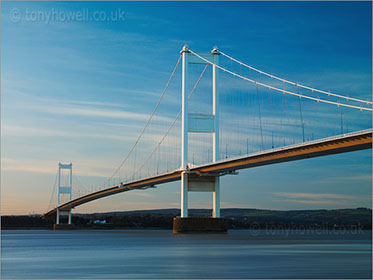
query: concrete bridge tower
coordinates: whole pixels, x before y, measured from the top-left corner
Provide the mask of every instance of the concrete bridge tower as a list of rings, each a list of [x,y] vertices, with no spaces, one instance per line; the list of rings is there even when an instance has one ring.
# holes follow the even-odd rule
[[[72,198],[72,163],[68,164],[64,164],[60,163],[59,162],[58,177],[57,207],[56,216],[56,224],[54,225],[54,229],[67,228],[71,227],[72,226],[71,221],[71,209],[66,210],[62,210],[59,208],[61,203],[61,195],[65,195],[63,194],[69,195],[69,200],[73,199]],[[67,186],[66,183],[62,186],[61,178],[61,170],[68,170],[68,175]],[[67,222],[67,224],[61,224],[60,221],[60,217],[62,216],[66,216],[68,217]]]
[[[189,113],[188,71],[189,64],[209,64],[191,53],[186,45],[181,51],[182,57],[182,115],[181,166],[182,171],[181,184],[181,217],[174,218],[174,232],[201,231],[226,231],[226,224],[224,220],[220,218],[220,181],[219,174],[195,174],[189,171],[188,152],[188,132],[199,133],[209,133],[213,135],[213,162],[219,161],[219,96],[218,83],[219,79],[218,70],[215,65],[219,65],[219,50],[215,47],[209,54],[203,54],[202,57],[213,63],[212,68],[212,114],[195,114]],[[203,218],[189,217],[188,212],[188,192],[192,191],[203,192],[213,192],[213,207],[212,218]]]

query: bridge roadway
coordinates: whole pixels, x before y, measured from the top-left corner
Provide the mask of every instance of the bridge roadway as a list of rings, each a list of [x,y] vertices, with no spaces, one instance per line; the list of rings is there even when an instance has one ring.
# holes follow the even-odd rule
[[[217,162],[191,167],[187,172],[193,174],[203,176],[223,175],[237,170],[297,160],[335,154],[372,148],[372,135],[373,129],[359,131],[302,143],[268,150],[256,153],[238,157],[221,160]],[[68,210],[91,201],[119,193],[132,190],[143,190],[159,184],[176,181],[181,179],[182,170],[175,170],[175,171],[156,176],[121,184],[91,193],[72,200],[59,206],[59,210]],[[42,215],[45,217],[56,213],[57,207]]]

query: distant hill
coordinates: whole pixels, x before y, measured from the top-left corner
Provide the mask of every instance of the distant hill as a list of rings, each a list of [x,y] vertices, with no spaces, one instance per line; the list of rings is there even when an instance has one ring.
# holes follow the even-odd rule
[[[294,219],[326,219],[328,220],[334,218],[356,218],[367,217],[371,218],[372,210],[367,208],[345,209],[327,210],[323,209],[319,210],[268,210],[248,208],[225,208],[221,210],[221,216],[226,217],[241,217],[267,219],[265,218]],[[135,215],[143,215],[147,214],[154,215],[167,215],[180,216],[180,209],[171,208],[169,209],[139,210],[130,211],[110,212],[86,214],[76,214],[74,215],[89,216],[95,215],[98,216],[103,216],[124,215],[128,216]],[[212,209],[189,209],[189,215],[194,216],[207,216],[211,215]]]
[[[303,226],[307,227],[316,226],[321,226],[324,228],[331,228],[358,226],[359,228],[372,229],[372,210],[367,208],[327,210],[289,210],[285,211],[275,210],[269,210],[246,208],[225,208],[221,210],[221,216],[226,218],[228,223],[229,228],[249,228],[254,224],[260,228],[264,228],[270,226]],[[78,216],[85,218],[105,219],[108,223],[115,224],[127,224],[134,218],[134,223],[139,224],[141,220],[145,219],[144,226],[151,220],[153,220],[152,226],[157,226],[156,222],[168,228],[172,228],[172,218],[180,215],[180,209],[172,208],[170,209],[142,210],[86,214],[75,214]],[[211,216],[211,209],[189,209],[189,216]]]
[[[291,210],[285,211],[242,208],[225,208],[221,210],[221,216],[226,218],[228,223],[229,228],[249,228],[254,225],[259,228],[287,226],[286,227],[296,226],[309,227],[320,226],[324,228],[358,227],[362,229],[372,229],[372,210],[367,208],[327,210]],[[86,228],[98,227],[101,228],[172,228],[173,217],[180,215],[180,209],[157,209],[155,210],[142,210],[85,214],[73,214],[72,222],[79,227]],[[3,216],[1,219],[1,229],[24,228],[50,228],[54,222],[54,219],[47,220],[43,220],[39,217],[34,215],[32,216]],[[189,209],[190,216],[211,216],[211,210],[207,209]],[[96,220],[105,221],[105,224],[95,224]]]

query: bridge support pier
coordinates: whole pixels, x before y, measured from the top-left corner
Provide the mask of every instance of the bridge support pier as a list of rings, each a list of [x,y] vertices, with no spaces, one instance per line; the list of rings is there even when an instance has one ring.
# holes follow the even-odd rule
[[[197,175],[186,172],[182,172],[181,179],[181,218],[188,218],[188,192],[213,192],[213,203],[212,218],[220,218],[220,180],[219,176],[212,175],[202,176]]]
[[[186,172],[182,172],[181,179],[181,217],[185,218],[188,217],[188,175]]]
[[[60,223],[60,215],[59,210],[57,207],[56,216],[56,224],[59,225]]]
[[[56,215],[56,224],[54,224],[53,228],[54,230],[63,229],[72,229],[73,227],[73,225],[71,221],[71,209],[67,210],[61,210],[57,208]],[[63,216],[67,217],[67,223],[61,223],[61,217]]]
[[[227,232],[227,225],[225,219],[220,218],[220,177],[215,175],[210,175],[202,176],[187,172],[183,172],[181,180],[182,180],[181,203],[182,204],[180,217],[175,217],[173,221],[173,233],[186,233],[195,232],[199,233],[208,232]],[[213,192],[213,206],[212,217],[190,217],[188,214],[188,192]]]

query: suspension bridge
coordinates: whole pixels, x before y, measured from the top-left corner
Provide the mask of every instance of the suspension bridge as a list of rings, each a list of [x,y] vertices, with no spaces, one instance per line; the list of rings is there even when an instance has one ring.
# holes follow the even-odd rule
[[[213,196],[212,218],[220,220],[220,176],[236,174],[238,170],[260,166],[372,148],[372,108],[371,93],[364,99],[356,98],[356,94],[343,94],[314,88],[273,75],[243,62],[215,48],[209,53],[198,53],[184,46],[163,91],[160,96],[152,113],[129,151],[114,172],[102,183],[94,187],[86,187],[77,191],[78,179],[72,188],[72,164],[60,164],[48,210],[43,217],[56,215],[56,224],[60,224],[60,216],[67,216],[70,225],[72,209],[85,203],[122,192],[152,188],[161,184],[181,180],[181,220],[188,221],[188,192],[211,192]],[[65,184],[62,183],[61,173],[65,168],[69,171]],[[51,205],[57,189],[57,204]],[[343,87],[343,92],[349,91]]]

